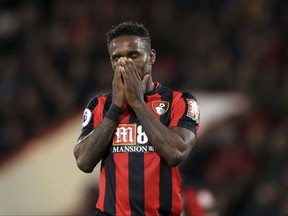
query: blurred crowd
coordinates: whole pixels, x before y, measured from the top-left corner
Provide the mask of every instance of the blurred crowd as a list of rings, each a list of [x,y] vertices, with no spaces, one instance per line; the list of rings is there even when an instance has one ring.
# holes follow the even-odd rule
[[[122,21],[133,19],[145,24],[150,32],[153,46],[157,52],[157,62],[154,67],[153,79],[175,89],[185,89],[191,91],[208,91],[239,92],[247,96],[252,103],[252,109],[247,115],[232,119],[211,129],[201,141],[183,168],[186,184],[190,184],[199,191],[207,190],[215,201],[204,208],[211,214],[241,216],[277,216],[288,215],[288,137],[287,133],[288,81],[288,0],[161,0],[157,1],[147,0],[56,0],[0,0],[0,7],[0,156],[7,156],[22,147],[26,140],[43,132],[58,122],[83,109],[93,94],[110,90],[113,74],[106,46],[106,33],[111,27]]]

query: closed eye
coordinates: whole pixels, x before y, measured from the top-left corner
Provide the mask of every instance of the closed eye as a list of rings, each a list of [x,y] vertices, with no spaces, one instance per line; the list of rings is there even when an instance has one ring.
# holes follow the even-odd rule
[[[123,56],[119,55],[113,55],[109,58],[113,61],[117,61],[116,62]]]
[[[134,52],[129,52],[128,57],[128,58],[135,59],[137,58],[142,54],[137,51],[132,51]]]

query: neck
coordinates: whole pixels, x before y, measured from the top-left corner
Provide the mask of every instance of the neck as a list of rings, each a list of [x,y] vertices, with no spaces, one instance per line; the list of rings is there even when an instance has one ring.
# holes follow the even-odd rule
[[[144,93],[147,93],[153,91],[155,86],[154,81],[153,83],[152,79],[149,79],[148,84],[147,82],[146,92]]]

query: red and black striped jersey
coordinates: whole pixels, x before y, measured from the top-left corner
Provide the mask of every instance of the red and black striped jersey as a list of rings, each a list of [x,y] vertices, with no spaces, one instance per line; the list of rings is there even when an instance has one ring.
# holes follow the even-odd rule
[[[160,157],[157,151],[149,141],[133,110],[129,106],[125,106],[122,110],[114,135],[111,141],[111,146],[101,161],[101,165],[99,187],[99,197],[96,206],[97,209],[109,215],[180,215],[182,211],[182,201],[180,193],[181,182],[178,167],[170,167],[164,159]],[[165,126],[170,127],[174,126],[187,128],[196,134],[199,126],[199,108],[196,100],[190,93],[186,92],[174,91],[155,82],[155,89],[151,92],[145,94],[145,101],[147,105],[156,116]],[[79,138],[86,136],[102,121],[112,102],[112,94],[95,96],[88,104],[84,112],[83,119],[83,127]]]

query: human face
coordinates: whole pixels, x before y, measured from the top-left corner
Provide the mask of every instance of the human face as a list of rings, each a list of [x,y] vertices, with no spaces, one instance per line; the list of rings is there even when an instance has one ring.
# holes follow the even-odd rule
[[[119,63],[119,61],[118,61],[121,57],[125,57],[131,59],[139,73],[139,74],[142,79],[146,73],[151,74],[152,65],[154,62],[156,57],[155,52],[154,50],[149,48],[146,40],[142,38],[137,36],[129,35],[128,36],[124,35],[113,39],[109,45],[108,49],[110,56],[112,67],[114,71],[115,69]]]

